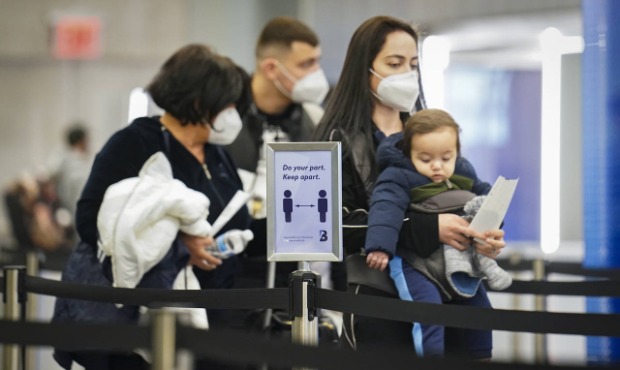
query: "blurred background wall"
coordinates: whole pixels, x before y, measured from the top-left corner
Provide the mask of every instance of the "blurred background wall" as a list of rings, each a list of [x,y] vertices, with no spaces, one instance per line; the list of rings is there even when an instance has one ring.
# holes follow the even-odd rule
[[[4,185],[25,172],[44,173],[63,149],[64,131],[72,122],[81,121],[90,129],[92,151],[96,152],[114,131],[127,124],[129,95],[133,88],[145,86],[167,56],[188,42],[204,42],[230,57],[250,72],[254,69],[253,49],[256,37],[265,22],[277,15],[288,15],[300,18],[316,30],[322,42],[324,68],[331,84],[336,84],[350,37],[357,26],[371,16],[383,14],[396,16],[416,24],[424,37],[440,35],[450,42],[450,64],[446,71],[445,94],[442,105],[451,110],[464,129],[464,149],[490,182],[499,174],[521,178],[521,189],[538,183],[539,121],[540,48],[537,36],[547,27],[556,27],[565,35],[581,35],[580,0],[485,0],[385,1],[351,0],[181,0],[172,2],[163,0],[48,0],[0,0],[0,129],[1,161],[0,184]],[[54,56],[54,37],[61,22],[73,16],[90,17],[99,23],[99,53],[90,60],[64,60]],[[531,210],[538,205],[538,192],[529,192],[513,207],[516,214],[521,207],[535,218],[525,225],[520,216],[508,224],[516,240],[536,240],[538,236],[538,220]],[[517,152],[512,165],[500,167],[488,161],[492,158],[507,158],[489,155],[495,150]],[[10,243],[10,232],[4,212],[0,212],[0,240]],[[499,132],[493,137],[486,137],[490,121],[496,121]]]

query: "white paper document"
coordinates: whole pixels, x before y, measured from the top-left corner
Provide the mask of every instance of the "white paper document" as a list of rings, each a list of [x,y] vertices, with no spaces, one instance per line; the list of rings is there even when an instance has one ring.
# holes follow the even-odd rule
[[[503,221],[511,201],[519,179],[507,179],[502,176],[499,176],[470,224],[471,228],[479,232],[484,232],[489,230],[498,229]],[[484,241],[474,239],[478,242],[484,243]]]

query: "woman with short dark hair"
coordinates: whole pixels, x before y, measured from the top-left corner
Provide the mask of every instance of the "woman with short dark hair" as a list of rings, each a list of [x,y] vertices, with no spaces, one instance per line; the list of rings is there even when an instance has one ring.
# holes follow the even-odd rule
[[[189,189],[208,197],[208,222],[213,223],[237,191],[243,188],[233,162],[222,146],[232,143],[241,128],[241,120],[235,106],[247,106],[247,88],[244,84],[244,72],[228,58],[218,55],[203,45],[193,44],[181,48],[166,61],[147,89],[156,104],[165,111],[161,116],[138,118],[112,136],[97,155],[77,208],[77,230],[81,240],[74,250],[63,273],[63,281],[102,286],[112,286],[112,279],[110,257],[100,261],[98,253],[100,234],[98,215],[107,190],[122,180],[137,177],[146,162],[156,154],[163,153],[170,165],[174,179],[180,181]],[[237,256],[224,259],[217,258],[206,249],[214,243],[213,236],[199,236],[178,232],[163,259],[143,275],[137,287],[170,289],[178,273],[189,263],[194,264],[194,271],[209,288],[228,288],[232,286]],[[139,312],[138,306],[125,306],[118,308],[115,304],[65,299],[57,299],[53,321],[137,323]],[[73,360],[88,369],[114,369],[119,368],[148,369],[148,364],[136,354],[96,352],[68,352],[56,350],[55,358],[63,367],[69,369]],[[220,234],[232,229],[246,229],[251,221],[247,209],[243,206],[222,229]]]

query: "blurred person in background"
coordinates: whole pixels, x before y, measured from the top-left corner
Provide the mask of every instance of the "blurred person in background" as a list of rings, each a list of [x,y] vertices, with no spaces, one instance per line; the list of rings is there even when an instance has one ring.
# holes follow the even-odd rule
[[[63,157],[60,162],[54,176],[57,185],[58,197],[63,207],[69,210],[74,217],[78,199],[89,175],[92,162],[89,151],[89,139],[88,132],[85,126],[80,123],[76,123],[69,128],[66,132],[65,139],[67,147]]]
[[[48,253],[57,252],[67,252],[72,246],[72,224],[69,212],[61,206],[57,194],[55,183],[47,174],[34,175],[26,172],[6,186],[4,193],[4,199],[13,235],[20,249],[24,252],[34,251]]]

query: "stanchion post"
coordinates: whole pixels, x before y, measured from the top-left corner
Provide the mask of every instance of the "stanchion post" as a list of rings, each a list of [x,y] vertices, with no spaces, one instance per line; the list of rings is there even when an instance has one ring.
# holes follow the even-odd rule
[[[151,352],[152,364],[151,370],[170,370],[175,368],[176,338],[176,314],[170,310],[162,309],[151,310],[152,320],[152,348]]]
[[[26,274],[30,276],[39,276],[39,253],[35,251],[29,251],[26,256]],[[26,316],[26,321],[35,321],[38,309],[38,302],[36,294],[27,293],[26,298],[26,303],[27,303],[25,312]],[[31,347],[26,347],[24,370],[35,370],[35,349]]]
[[[20,317],[20,303],[24,302],[23,282],[25,275],[25,266],[6,266],[4,269],[4,279],[5,283],[3,299],[5,307],[5,320],[19,321]],[[3,370],[18,370],[20,362],[20,346],[13,344],[5,344],[3,352]]]
[[[291,273],[289,281],[290,292],[289,311],[293,318],[292,333],[292,342],[314,347],[318,345],[318,319],[316,319],[316,311],[314,295],[314,288],[320,286],[320,275],[310,270],[308,262],[299,262],[299,269]],[[296,370],[302,370],[308,368],[293,368]]]
[[[270,289],[275,288],[276,266],[276,262],[268,262],[267,281],[266,288]],[[273,314],[273,309],[269,308],[265,310],[265,315],[263,319],[263,329],[268,329],[271,323],[272,318]]]
[[[540,365],[547,364],[547,350],[546,335],[541,333],[534,334],[534,344],[535,362]],[[539,281],[545,280],[546,276],[544,263],[545,263],[543,259],[534,259],[533,264],[534,280]],[[546,300],[544,295],[536,295],[534,298],[535,310],[542,312],[546,311]]]
[[[520,341],[521,333],[517,332],[512,332],[512,360],[515,362],[521,362],[522,358],[522,350]],[[509,262],[512,267],[517,266],[521,262],[522,258],[522,254],[518,252],[512,252],[509,258]],[[518,294],[512,294],[511,296],[513,310],[521,310],[521,296]],[[518,278],[520,273],[516,270],[513,274],[513,278]]]

